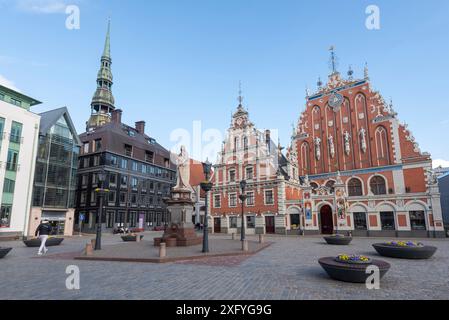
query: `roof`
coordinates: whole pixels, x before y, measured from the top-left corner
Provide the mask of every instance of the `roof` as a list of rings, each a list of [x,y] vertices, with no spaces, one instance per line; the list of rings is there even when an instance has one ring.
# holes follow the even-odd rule
[[[17,91],[7,87],[0,85],[0,91],[3,91],[8,94],[16,97],[20,99],[25,101],[31,105],[29,106],[34,106],[43,103],[33,98],[23,94]]]
[[[66,107],[59,108],[38,114],[41,116],[40,127],[40,134],[46,135],[53,125],[64,115],[72,131],[75,141],[77,145],[81,146],[81,142],[76,131],[76,129],[73,123],[68,110]]]

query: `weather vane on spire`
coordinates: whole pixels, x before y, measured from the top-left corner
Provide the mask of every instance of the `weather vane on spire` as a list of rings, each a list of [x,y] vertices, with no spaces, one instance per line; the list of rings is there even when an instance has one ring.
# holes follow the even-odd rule
[[[337,73],[337,67],[338,63],[337,59],[338,60],[335,54],[335,46],[332,45],[329,49],[330,53],[331,51],[330,65],[332,69],[332,74]]]
[[[239,81],[239,96],[238,98],[239,104],[241,107],[243,103],[242,88],[242,83],[243,82]]]

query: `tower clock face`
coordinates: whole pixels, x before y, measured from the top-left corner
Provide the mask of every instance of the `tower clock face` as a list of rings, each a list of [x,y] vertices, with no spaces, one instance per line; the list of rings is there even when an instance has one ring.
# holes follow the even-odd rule
[[[329,104],[332,108],[337,109],[339,109],[342,104],[344,100],[344,97],[336,92],[332,94],[329,100]]]
[[[236,124],[239,126],[243,124],[244,120],[243,118],[239,118],[236,120]]]

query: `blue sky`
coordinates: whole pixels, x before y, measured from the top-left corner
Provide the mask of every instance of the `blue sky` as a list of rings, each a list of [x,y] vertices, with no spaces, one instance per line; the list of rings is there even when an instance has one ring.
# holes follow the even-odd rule
[[[305,104],[305,86],[315,89],[318,76],[325,79],[329,73],[329,45],[335,45],[341,71],[344,75],[351,64],[357,77],[363,77],[363,65],[368,62],[372,84],[388,100],[392,98],[401,121],[408,123],[422,150],[430,152],[434,159],[449,160],[449,148],[445,136],[449,128],[448,90],[449,58],[449,0],[419,1],[350,1],[178,0],[108,0],[0,0],[2,39],[0,43],[0,82],[16,86],[23,92],[45,102],[32,110],[39,112],[63,106],[68,107],[79,132],[83,132],[90,113],[90,102],[96,86],[95,81],[103,46],[108,16],[112,19],[112,48],[114,83],[113,90],[117,106],[124,110],[124,121],[130,125],[141,119],[147,121],[147,132],[169,149],[176,143],[169,138],[174,129],[193,130],[193,121],[201,121],[203,130],[218,129],[223,132],[229,127],[231,112],[235,111],[239,79],[243,84],[245,103],[249,108],[251,120],[260,128],[278,129],[282,145],[289,144],[292,123],[296,122]],[[80,7],[81,26],[79,30],[65,29],[65,7],[69,3]],[[367,30],[365,8],[373,3],[380,8],[381,30]]]

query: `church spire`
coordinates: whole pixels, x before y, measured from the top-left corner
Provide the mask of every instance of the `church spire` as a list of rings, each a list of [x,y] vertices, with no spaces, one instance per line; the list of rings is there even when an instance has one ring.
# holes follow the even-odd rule
[[[109,18],[108,23],[107,33],[105,41],[104,49],[103,53],[102,58],[111,59],[110,48],[110,27],[111,21]]]
[[[91,106],[91,116],[87,124],[87,131],[92,130],[105,124],[110,122],[112,113],[115,109],[115,100],[112,93],[113,78],[111,68],[112,61],[110,47],[110,19],[108,23],[107,31],[103,53],[101,57],[101,62],[100,69],[97,75],[97,88],[92,99]]]

